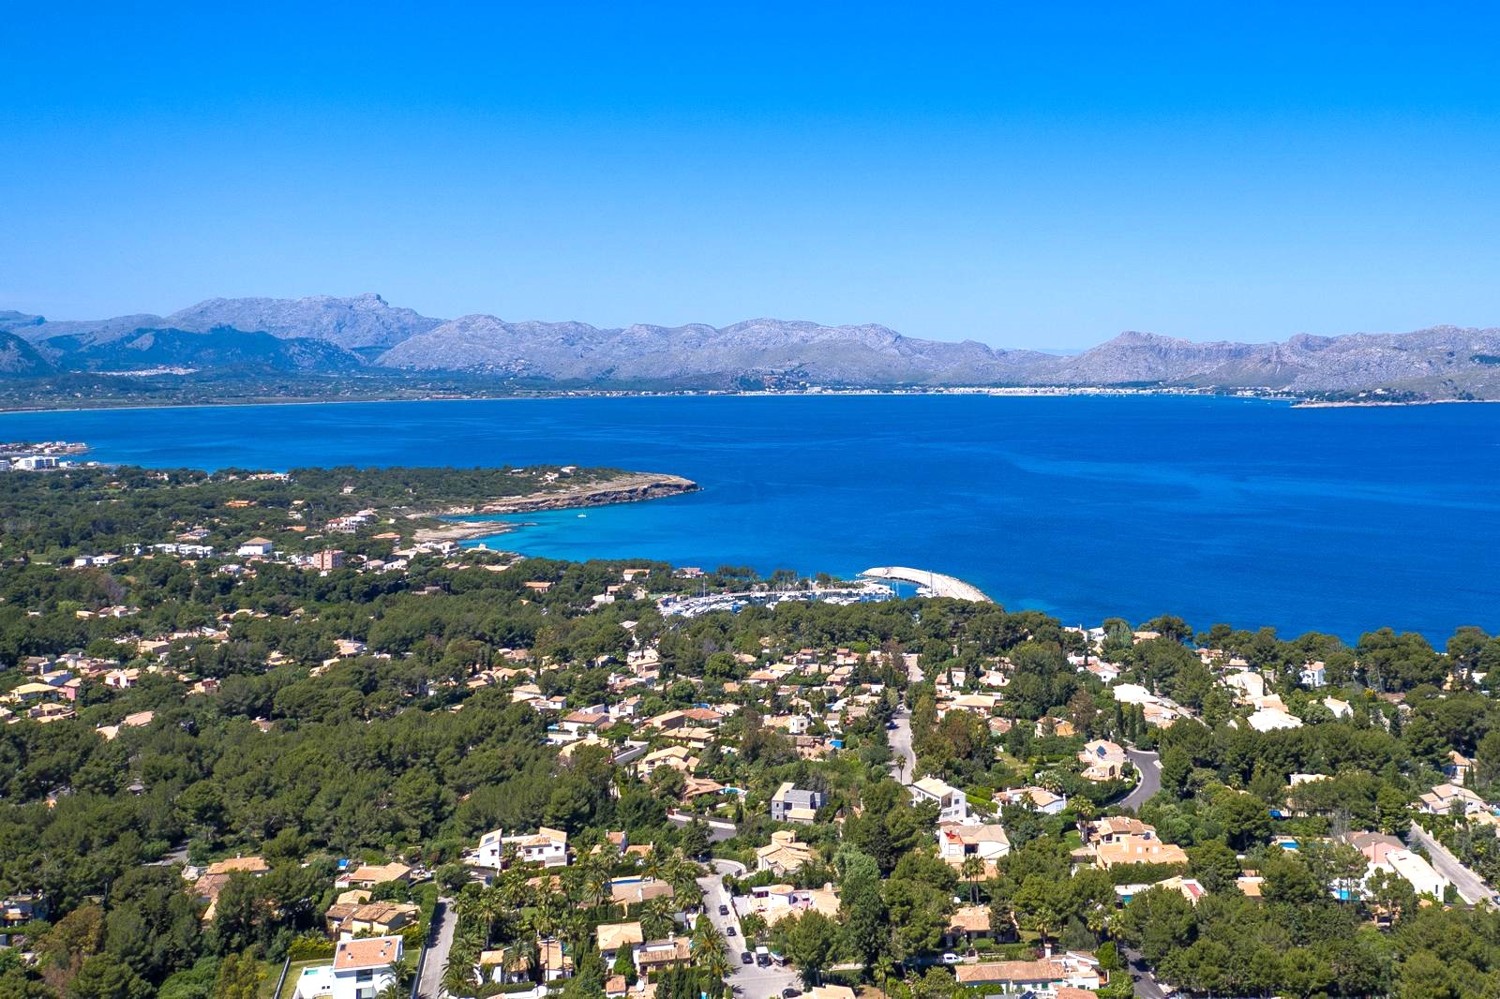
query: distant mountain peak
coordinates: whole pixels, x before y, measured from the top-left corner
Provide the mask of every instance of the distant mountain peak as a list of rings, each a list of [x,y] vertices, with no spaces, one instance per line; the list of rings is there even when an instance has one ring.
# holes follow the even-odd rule
[[[373,365],[391,372],[435,372],[560,384],[699,388],[813,384],[865,386],[1028,385],[1140,385],[1272,389],[1301,393],[1354,393],[1382,388],[1433,398],[1500,398],[1500,330],[1441,325],[1402,334],[1357,333],[1334,337],[1298,334],[1280,343],[1199,342],[1130,329],[1090,349],[1070,354],[998,349],[973,340],[954,342],[913,338],[876,323],[837,325],[759,317],[720,327],[703,324],[601,328],[583,322],[511,321],[479,312],[444,321],[389,304],[379,293],[365,292],[350,297],[210,298],[166,317],[135,315],[95,321],[57,322],[14,310],[0,313],[0,372],[18,378],[54,371],[128,370],[134,361],[214,370],[340,373]]]

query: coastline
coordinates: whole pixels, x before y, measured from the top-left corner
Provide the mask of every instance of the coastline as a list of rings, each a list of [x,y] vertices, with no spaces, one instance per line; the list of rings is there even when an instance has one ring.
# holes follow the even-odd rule
[[[1293,403],[1291,408],[1298,409],[1365,408],[1394,408],[1436,405],[1445,405],[1492,404],[1500,401],[1495,399],[1427,399],[1406,401],[1380,401],[1376,400],[1360,401],[1334,401],[1300,400]]]
[[[701,488],[699,484],[684,477],[667,473],[631,472],[607,480],[552,492],[534,493],[486,502],[476,507],[458,507],[435,511],[413,511],[405,515],[408,520],[437,520],[441,524],[418,527],[413,536],[417,543],[464,541],[508,533],[524,525],[507,521],[478,521],[461,519],[478,515],[515,514],[555,510],[585,509],[590,507],[647,501],[698,492]]]
[[[128,402],[115,406],[104,400],[101,404],[56,406],[42,404],[8,407],[0,406],[0,417],[58,413],[126,412],[176,409],[187,410],[375,404],[554,401],[576,399],[885,397],[984,396],[1013,399],[1172,397],[1234,400],[1288,405],[1292,409],[1389,408],[1441,405],[1500,403],[1500,399],[1427,398],[1403,400],[1360,399],[1325,400],[1271,391],[1248,392],[1172,387],[1151,388],[1111,386],[954,386],[918,387],[820,387],[768,390],[687,389],[679,390],[574,389],[536,392],[456,395],[438,394],[424,396],[380,395],[359,398],[333,397],[265,398],[178,402]]]

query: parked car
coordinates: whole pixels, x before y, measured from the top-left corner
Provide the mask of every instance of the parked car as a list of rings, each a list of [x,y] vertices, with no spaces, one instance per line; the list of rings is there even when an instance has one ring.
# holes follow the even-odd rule
[[[718,907],[718,911],[719,915],[723,916],[727,916],[729,913],[729,908],[727,904],[720,904]]]
[[[733,924],[725,927],[725,935],[731,937],[736,936],[736,930]]]
[[[948,965],[955,965],[960,963],[960,958],[955,952],[946,952],[941,955],[941,963]]]
[[[801,996],[801,992],[793,987],[787,987],[782,992],[783,999],[797,999],[797,997]]]
[[[755,962],[754,956],[749,952],[742,952],[740,959],[743,965],[753,965]]]

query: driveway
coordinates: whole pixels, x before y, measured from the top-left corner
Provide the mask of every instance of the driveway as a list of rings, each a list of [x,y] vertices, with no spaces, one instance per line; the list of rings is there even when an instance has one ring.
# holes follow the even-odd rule
[[[1473,904],[1491,900],[1495,897],[1495,892],[1474,872],[1466,867],[1438,841],[1415,823],[1411,824],[1408,835],[1408,843],[1425,848],[1433,867],[1453,884],[1464,901]]]
[[[423,999],[441,999],[447,994],[442,990],[441,982],[453,942],[458,917],[452,910],[452,899],[439,899],[434,910],[428,948],[424,960],[417,995]]]
[[[1141,806],[1158,792],[1161,786],[1161,767],[1158,753],[1132,749],[1127,749],[1125,753],[1140,774],[1140,780],[1136,788],[1119,802],[1120,806],[1132,809],[1138,812]]]
[[[737,913],[731,903],[730,895],[723,886],[721,875],[711,875],[697,880],[702,890],[705,910],[711,921],[725,938],[733,971],[727,980],[741,999],[772,999],[780,996],[782,990],[790,986],[801,988],[800,977],[792,968],[762,968],[757,965],[743,965],[741,955],[745,951],[754,952],[754,946],[744,940]],[[743,866],[731,861],[715,860],[712,865],[723,873],[743,873]],[[720,905],[728,907],[728,915],[719,915]],[[731,927],[735,931],[732,936],[728,931]]]

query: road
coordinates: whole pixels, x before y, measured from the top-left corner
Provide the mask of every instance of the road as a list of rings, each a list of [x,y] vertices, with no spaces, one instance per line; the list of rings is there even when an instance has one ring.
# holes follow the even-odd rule
[[[143,866],[169,866],[175,864],[188,864],[188,847],[186,842],[173,848],[160,859],[148,862]]]
[[[718,820],[706,819],[705,823],[708,829],[708,839],[710,843],[719,843],[734,838],[738,832],[737,828],[734,824]],[[690,824],[697,816],[672,809],[667,812],[667,819],[670,824],[680,827]]]
[[[445,995],[441,983],[454,938],[457,916],[452,910],[452,899],[439,899],[434,909],[428,947],[423,966],[417,995],[424,999],[441,999]]]
[[[1140,774],[1140,780],[1137,786],[1132,792],[1119,802],[1119,805],[1139,812],[1140,807],[1161,789],[1161,771],[1158,753],[1132,749],[1127,749],[1125,753]]]
[[[1474,872],[1466,867],[1438,841],[1414,822],[1408,832],[1408,841],[1410,845],[1424,848],[1433,867],[1453,884],[1464,901],[1474,904],[1493,899],[1496,893]]]
[[[1165,990],[1158,984],[1141,954],[1129,948],[1121,947],[1121,953],[1126,959],[1134,987],[1134,995],[1140,999],[1166,999]]]
[[[916,759],[912,747],[912,737],[909,711],[901,707],[892,718],[895,728],[888,730],[888,741],[893,754],[892,769],[898,771],[898,777],[907,783],[916,778]]]
[[[743,964],[741,955],[748,950],[753,953],[754,947],[743,939],[738,916],[722,883],[722,874],[729,873],[741,876],[744,872],[744,866],[732,861],[716,860],[711,864],[718,873],[698,879],[698,884],[702,890],[705,911],[715,926],[724,937],[734,971],[727,980],[741,999],[773,999],[789,986],[801,988],[799,974],[793,969]],[[728,915],[720,915],[720,905],[728,907]]]

